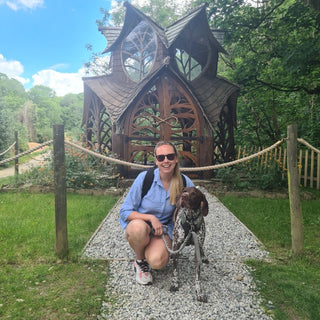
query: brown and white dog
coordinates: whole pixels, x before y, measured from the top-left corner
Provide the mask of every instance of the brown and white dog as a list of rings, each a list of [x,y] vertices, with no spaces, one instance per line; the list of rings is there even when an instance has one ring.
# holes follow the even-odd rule
[[[195,241],[200,245],[195,245],[195,267],[196,271],[195,278],[195,284],[197,300],[201,302],[207,302],[207,297],[202,292],[200,281],[200,269],[201,261],[196,256],[201,257],[202,262],[208,263],[208,260],[205,256],[203,249],[203,245],[205,238],[205,227],[204,218],[208,213],[208,203],[204,194],[198,189],[194,187],[185,187],[180,195],[176,198],[176,210],[173,218],[174,220],[174,227],[172,237],[172,252],[178,252],[180,247],[184,244],[186,238],[189,237],[189,241],[185,244],[188,245],[195,244],[191,235],[193,233],[197,234],[198,241]],[[178,263],[178,253],[172,253],[173,261],[172,279],[170,291],[177,291],[179,286]],[[200,250],[200,255],[196,253]]]

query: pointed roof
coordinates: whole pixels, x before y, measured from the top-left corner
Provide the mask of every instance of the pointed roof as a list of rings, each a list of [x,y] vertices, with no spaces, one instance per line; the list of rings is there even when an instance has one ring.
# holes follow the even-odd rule
[[[178,20],[173,23],[173,24],[166,28],[165,33],[168,40],[168,43],[169,47],[170,47],[191,21],[205,10],[206,5],[204,4],[195,8],[187,14]]]
[[[187,27],[187,26],[191,24],[197,19],[197,26],[199,26],[198,21],[202,22],[202,28],[204,25],[207,29],[207,35],[209,38],[209,40],[217,50],[221,52],[226,53],[226,52],[210,29],[208,24],[206,10],[207,4],[202,4],[191,11],[183,17],[175,22],[171,25],[165,30],[165,34],[168,41],[168,47],[172,46],[174,43]]]
[[[184,31],[189,24],[193,23],[196,19],[200,19],[204,25],[207,25],[209,41],[221,52],[226,53],[226,52],[210,29],[207,21],[206,4],[203,4],[197,7],[165,29],[165,30],[146,15],[133,6],[128,2],[123,3],[127,8],[123,27],[99,27],[99,31],[107,38],[107,46],[103,53],[106,53],[112,51],[114,47],[125,38],[135,26],[141,21],[146,21],[154,30],[166,48],[170,48]]]
[[[107,41],[107,46],[103,52],[104,53],[108,52],[108,48],[112,46],[115,41],[116,41],[120,34],[122,29],[121,27],[99,27],[98,30],[106,37]]]
[[[219,116],[222,109],[228,101],[231,96],[238,93],[241,88],[221,77],[212,78],[202,77],[191,86],[193,90],[189,90],[190,84],[188,85],[183,77],[165,64],[164,63],[161,67],[145,78],[139,84],[132,82],[117,82],[115,78],[110,75],[83,78],[85,86],[85,92],[87,96],[94,94],[99,97],[106,109],[110,117],[112,123],[119,121],[121,117],[125,112],[129,106],[148,85],[163,72],[167,70],[173,74],[180,82],[185,84],[185,87],[191,96],[197,101],[199,106],[212,129],[213,129],[219,120]],[[88,110],[84,110],[84,114],[88,113],[90,106],[86,106]]]
[[[106,53],[112,51],[115,46],[120,42],[121,42],[123,38],[127,36],[140,21],[144,21],[148,23],[158,35],[165,46],[167,41],[166,41],[163,28],[161,27],[146,15],[133,6],[127,1],[123,4],[127,8],[123,26],[122,28],[112,27],[100,27],[99,30],[103,33],[107,40],[107,48],[101,53]],[[110,43],[108,39],[112,41]]]

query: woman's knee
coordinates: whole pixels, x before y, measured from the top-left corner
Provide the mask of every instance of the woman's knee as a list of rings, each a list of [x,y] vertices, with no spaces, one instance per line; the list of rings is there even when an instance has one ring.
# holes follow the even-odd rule
[[[149,238],[150,228],[146,222],[145,224],[145,221],[138,219],[130,221],[126,228],[126,233],[125,231],[126,238],[128,241],[135,240],[139,240],[148,239]]]
[[[170,255],[166,248],[162,242],[162,238],[161,241],[157,241],[157,243],[152,243],[146,248],[145,253],[146,259],[152,269],[161,269],[165,267],[168,264]]]
[[[169,260],[169,256],[165,255],[154,255],[156,256],[151,256],[147,258],[146,258],[151,268],[157,270],[158,268],[158,270],[163,268],[168,264]]]

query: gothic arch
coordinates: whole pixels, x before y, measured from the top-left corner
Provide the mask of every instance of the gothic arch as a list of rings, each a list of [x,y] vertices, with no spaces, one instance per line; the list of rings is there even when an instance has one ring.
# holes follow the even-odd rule
[[[148,163],[153,162],[153,149],[155,144],[160,140],[173,141],[179,150],[181,159],[188,161],[190,166],[200,166],[200,155],[197,151],[199,148],[199,144],[203,141],[204,119],[200,111],[195,102],[187,91],[175,80],[170,75],[166,74],[157,79],[151,88],[150,87],[142,94],[140,99],[132,106],[130,115],[126,117],[123,125],[125,138],[127,142],[125,153],[125,158],[131,162]]]

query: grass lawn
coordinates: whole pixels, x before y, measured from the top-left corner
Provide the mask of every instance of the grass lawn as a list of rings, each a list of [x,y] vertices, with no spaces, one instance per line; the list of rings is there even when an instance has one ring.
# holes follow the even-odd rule
[[[232,196],[225,196],[220,199],[262,242],[273,258],[272,263],[253,261],[249,262],[260,291],[264,297],[267,310],[274,314],[274,318],[280,320],[320,320],[320,314],[320,200],[319,191],[315,200],[302,201],[302,207],[304,230],[304,253],[300,256],[293,256],[291,248],[290,213],[289,200],[283,199],[239,198]]]
[[[90,261],[81,259],[81,253],[86,243],[117,200],[117,197],[105,196],[90,196],[71,194],[67,195],[68,218],[68,239],[69,253],[68,258],[62,260],[55,256],[54,248],[55,238],[55,231],[54,194],[36,194],[21,192],[19,193],[0,193],[0,281],[1,285],[0,296],[0,319],[7,319],[96,319],[104,297],[104,285],[107,279],[107,263],[100,261]]]

